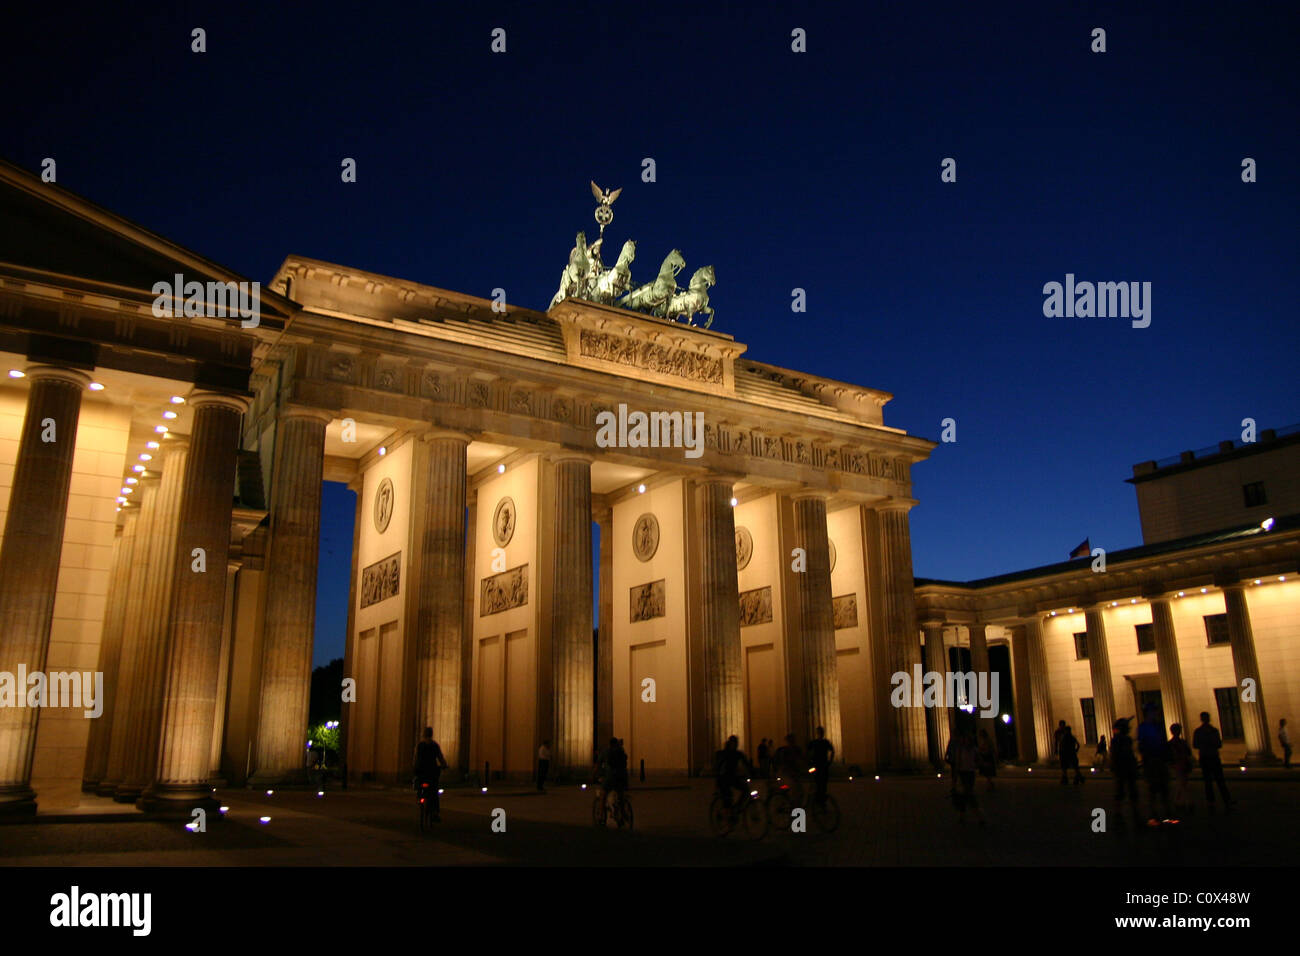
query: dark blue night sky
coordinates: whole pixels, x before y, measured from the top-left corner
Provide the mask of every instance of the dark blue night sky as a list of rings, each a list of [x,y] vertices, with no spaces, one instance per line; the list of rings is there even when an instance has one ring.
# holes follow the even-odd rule
[[[885,422],[937,441],[944,417],[957,421],[957,440],[914,469],[913,559],[917,576],[968,579],[1061,560],[1084,537],[1109,550],[1141,543],[1130,465],[1238,436],[1245,416],[1267,429],[1300,421],[1297,383],[1297,32],[1289,4],[956,4],[606,4],[268,4],[243,14],[213,3],[134,17],[117,5],[80,10],[51,5],[8,24],[0,43],[5,109],[0,155],[29,169],[54,156],[60,185],[263,282],[291,252],[488,297],[499,286],[517,304],[545,308],[578,229],[595,234],[588,180],[623,188],[607,245],[638,239],[635,279],[646,282],[668,249],[681,247],[690,271],[714,263],[716,328],[735,336],[755,359],[893,392]],[[1152,282],[1151,327],[1135,330],[1125,318],[1044,318],[1042,286],[1069,273],[1081,280]],[[327,485],[317,661],[342,654],[352,513],[348,493]],[[208,53],[190,53],[190,29],[206,28]],[[342,158],[358,160],[358,183],[340,182]],[[957,159],[957,183],[940,183],[942,158]],[[507,53],[489,52],[491,29],[506,29]],[[791,313],[791,288],[807,290],[808,312]],[[1258,183],[1241,182],[1242,158],[1258,161]],[[1092,28],[1106,29],[1107,53],[1090,53]],[[793,28],[807,30],[807,54],[790,51]],[[657,161],[657,183],[640,181],[643,157]]]

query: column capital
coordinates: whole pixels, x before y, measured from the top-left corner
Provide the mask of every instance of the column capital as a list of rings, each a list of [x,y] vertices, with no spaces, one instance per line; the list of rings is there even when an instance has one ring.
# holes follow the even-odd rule
[[[473,440],[472,436],[455,430],[432,427],[417,434],[418,441],[428,443],[441,440],[453,440],[462,442],[467,445]]]
[[[28,367],[25,371],[25,377],[34,381],[51,381],[64,383],[84,389],[92,380],[89,375],[81,371],[59,366],[36,365]]]
[[[934,631],[941,631],[947,626],[947,622],[943,619],[931,618],[921,620],[920,625],[925,632]]]
[[[280,410],[279,417],[284,420],[301,418],[320,421],[327,425],[335,418],[333,412],[320,409],[294,405],[289,405]]]
[[[791,501],[807,500],[809,499],[827,502],[834,496],[831,491],[823,489],[806,488],[786,493]]]
[[[917,499],[893,497],[889,497],[878,502],[864,506],[880,512],[901,512],[905,514],[918,503]]]
[[[199,391],[191,394],[186,400],[186,404],[196,408],[207,406],[219,406],[229,408],[243,415],[249,406],[249,399],[241,396],[225,393]]]
[[[565,462],[581,462],[589,465],[593,463],[595,459],[591,454],[575,450],[561,449],[544,453],[544,457],[550,464],[559,464]]]

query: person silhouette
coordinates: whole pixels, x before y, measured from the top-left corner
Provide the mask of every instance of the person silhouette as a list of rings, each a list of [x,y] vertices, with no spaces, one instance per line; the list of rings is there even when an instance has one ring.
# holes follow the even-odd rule
[[[1202,711],[1200,715],[1201,724],[1193,734],[1192,747],[1197,751],[1204,781],[1207,803],[1211,814],[1215,809],[1214,787],[1216,784],[1225,804],[1225,808],[1230,812],[1235,803],[1228,794],[1219,752],[1222,746],[1222,739],[1220,733],[1210,722],[1210,714]]]

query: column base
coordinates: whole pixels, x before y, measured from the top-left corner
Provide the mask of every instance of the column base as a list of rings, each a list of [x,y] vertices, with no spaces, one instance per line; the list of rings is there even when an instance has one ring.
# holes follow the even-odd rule
[[[306,768],[294,768],[296,769],[256,771],[249,777],[247,785],[249,789],[270,789],[279,788],[292,789],[307,788],[309,782]]]
[[[37,809],[36,794],[31,788],[25,785],[0,789],[0,823],[29,821],[36,816]]]
[[[135,803],[140,797],[144,791],[144,787],[135,785],[118,785],[111,795],[114,802],[129,803]]]
[[[1247,753],[1242,759],[1241,763],[1247,767],[1268,766],[1276,766],[1281,765],[1282,760],[1271,752],[1261,752],[1257,753]]]
[[[136,802],[137,809],[160,819],[193,819],[195,809],[202,809],[208,816],[209,820],[221,819],[220,802],[212,795],[211,788],[205,785],[196,786],[187,785],[171,788],[154,786],[145,791]]]
[[[112,798],[119,785],[119,781],[106,780],[98,783],[93,791],[98,796]]]

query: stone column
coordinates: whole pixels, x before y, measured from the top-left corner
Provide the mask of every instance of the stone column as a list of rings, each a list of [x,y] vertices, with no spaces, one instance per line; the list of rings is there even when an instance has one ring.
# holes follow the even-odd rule
[[[915,616],[913,576],[908,513],[912,502],[890,501],[877,506],[882,572],[883,617],[885,630],[887,668],[889,674],[901,672],[912,674],[921,662],[921,650]],[[917,707],[894,708],[889,760],[892,769],[919,769],[925,764],[927,747],[924,712]]]
[[[273,476],[268,577],[255,770],[249,784],[257,787],[305,780],[306,726],[308,717],[324,457],[325,430],[332,414],[311,409],[285,408],[279,423],[277,462]]]
[[[1177,723],[1182,725],[1184,738],[1189,739],[1194,728],[1189,725],[1179,656],[1169,600],[1162,595],[1149,598],[1165,728],[1166,734],[1170,724]]]
[[[98,670],[104,674],[104,691],[103,712],[91,725],[83,774],[83,792],[93,793],[107,772],[108,754],[116,703],[119,695],[119,669],[127,603],[128,589],[134,553],[136,528],[140,507],[129,504],[122,509],[123,524],[115,541],[113,567],[110,580],[108,600],[101,642]]]
[[[0,553],[0,670],[17,676],[20,664],[28,673],[45,670],[56,593],[82,393],[90,379],[81,372],[39,365],[26,371],[30,384]],[[39,712],[37,707],[0,707],[0,815],[34,815],[37,797],[30,786]]]
[[[1262,677],[1259,669],[1249,612],[1245,595],[1244,582],[1232,581],[1221,585],[1227,614],[1232,656],[1238,693],[1242,691],[1244,681],[1251,680],[1254,686],[1253,700],[1242,699],[1240,704],[1243,728],[1247,748],[1246,761],[1253,763],[1275,763],[1276,758],[1272,751],[1268,724],[1262,690]]]
[[[816,727],[822,726],[837,755],[843,759],[843,752],[827,526],[826,500],[823,493],[792,495],[796,540],[806,553],[806,571],[797,575],[799,619],[798,628],[801,636],[803,669],[804,731],[809,741],[813,739]]]
[[[1054,732],[1054,722],[1052,718],[1049,677],[1043,640],[1041,619],[1035,613],[1024,623],[1024,634],[1028,659],[1030,688],[1033,708],[1033,725],[1039,762],[1046,764],[1052,764],[1056,756],[1053,752]]]
[[[968,626],[972,670],[976,675],[977,699],[980,678],[982,674],[991,694],[992,687],[987,642],[987,625],[983,623],[973,623]],[[968,713],[974,718],[978,745],[978,731],[982,730],[988,733],[996,745],[997,740],[995,723],[996,717],[983,717],[979,699],[967,701],[974,709]],[[1000,701],[994,701],[995,709],[1000,706]],[[999,687],[999,697],[1002,695]]]
[[[597,749],[614,735],[613,694],[613,562],[614,545],[611,507],[598,510],[597,518],[600,532],[600,545],[598,645],[596,663],[596,719],[595,738]]]
[[[934,747],[931,751],[931,760],[937,766],[943,766],[945,756],[952,734],[953,712],[946,704],[946,676],[949,670],[947,658],[944,651],[943,636],[944,625],[942,621],[930,621],[923,623],[925,670],[939,674],[944,681],[938,706],[932,709],[932,717],[934,729]]]
[[[216,809],[209,784],[213,717],[220,666],[236,462],[245,401],[236,397],[198,392],[189,398],[194,417],[184,476],[177,537],[171,562],[174,576],[161,730],[154,781],[142,796],[138,805],[147,811],[188,817],[193,808]],[[194,552],[201,549],[201,564]]]
[[[189,437],[165,436],[156,458],[160,460],[162,474],[157,494],[149,541],[144,544],[148,551],[147,562],[151,572],[141,593],[143,608],[137,621],[138,637],[134,650],[134,668],[130,707],[127,713],[124,772],[113,798],[120,802],[135,802],[152,782],[157,765],[158,743],[161,726],[170,610],[175,572],[175,554],[186,466],[190,444]]]
[[[236,626],[235,617],[235,607],[238,574],[241,564],[240,560],[228,560],[223,621],[222,641],[219,654],[219,670],[213,717],[213,729],[210,756],[210,770],[214,785],[221,776],[221,758],[227,711],[227,696],[232,648]]]
[[[1028,765],[1038,761],[1037,737],[1034,714],[1031,671],[1025,625],[1018,625],[1012,628],[1012,666],[1014,686],[1014,713],[1017,748],[1017,756],[1020,762]]]
[[[412,556],[414,562],[416,665],[416,715],[417,733],[430,726],[450,766],[460,765],[461,657],[465,576],[466,454],[469,436],[441,431],[421,435],[415,451],[415,482],[411,492],[417,520],[412,529]]]
[[[705,733],[707,757],[722,748],[727,738],[734,734],[741,738],[741,748],[745,749],[744,730],[744,706],[734,516],[731,481],[706,478],[700,482],[697,493],[700,518],[701,574],[702,595],[701,606],[702,642],[704,661]]]
[[[1109,752],[1109,742],[1116,716],[1114,692],[1102,607],[1098,603],[1085,608],[1086,633],[1089,667],[1093,689],[1094,709],[1098,735],[1107,737]]]
[[[586,770],[594,747],[593,735],[594,654],[592,616],[593,612],[590,460],[581,456],[561,455],[554,458],[554,556],[551,566],[552,611],[551,622],[551,662],[553,678],[552,726],[554,759],[559,769]]]
[[[159,487],[161,482],[159,471],[149,471],[140,476],[135,496],[139,510],[136,526],[136,539],[127,589],[117,686],[114,698],[114,716],[108,746],[108,757],[105,772],[94,789],[97,795],[112,797],[126,778],[128,760],[131,753],[129,728],[133,725],[132,714],[138,703],[136,699],[136,674],[140,650],[144,616],[151,612],[145,601],[145,592],[157,575],[157,569],[150,565],[151,549],[149,545],[153,539]]]

